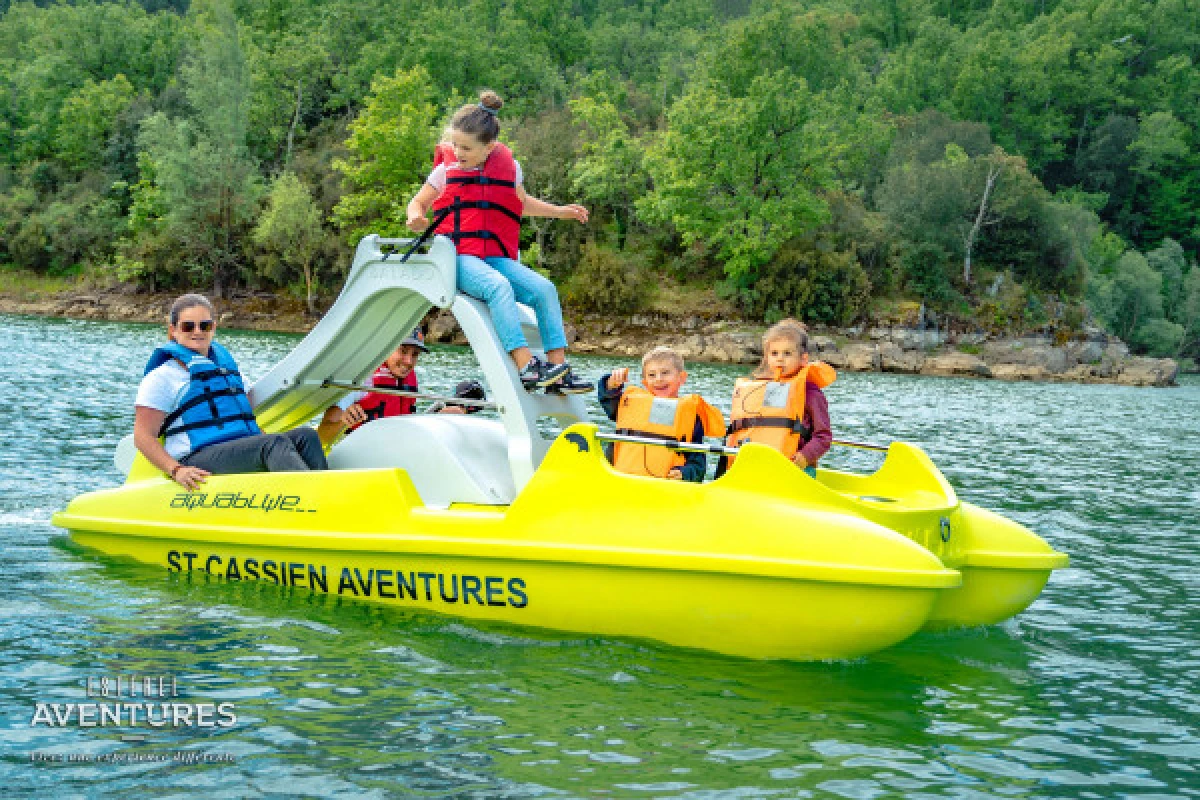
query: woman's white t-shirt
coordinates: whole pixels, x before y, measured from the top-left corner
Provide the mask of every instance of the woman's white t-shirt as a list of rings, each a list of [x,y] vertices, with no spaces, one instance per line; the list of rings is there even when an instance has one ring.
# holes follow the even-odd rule
[[[150,408],[169,414],[178,408],[190,384],[189,372],[179,361],[172,359],[159,366],[144,376],[139,385],[134,405]],[[178,462],[193,450],[187,431],[166,437],[164,444],[167,453]]]

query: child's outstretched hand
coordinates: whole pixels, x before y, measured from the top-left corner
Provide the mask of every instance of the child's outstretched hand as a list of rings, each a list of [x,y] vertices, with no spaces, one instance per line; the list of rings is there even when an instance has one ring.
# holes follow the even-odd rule
[[[582,223],[586,223],[589,217],[589,213],[587,209],[581,205],[577,204],[569,204],[560,207],[563,219],[574,219]]]
[[[429,226],[429,222],[425,215],[412,215],[407,219],[406,224],[409,229],[415,232],[420,232],[424,230]]]
[[[629,368],[616,368],[611,374],[606,382],[606,386],[609,391],[614,391],[619,388],[627,382],[629,372]]]
[[[792,458],[794,464],[803,469],[808,467],[809,463],[802,453],[798,452]]]

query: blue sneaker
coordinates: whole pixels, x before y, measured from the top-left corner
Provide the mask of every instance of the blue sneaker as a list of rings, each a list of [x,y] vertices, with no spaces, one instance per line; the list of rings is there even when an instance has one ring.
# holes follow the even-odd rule
[[[519,373],[519,377],[526,391],[532,391],[538,388],[543,388],[559,382],[569,373],[570,369],[568,365],[547,363],[537,356],[533,356]]]

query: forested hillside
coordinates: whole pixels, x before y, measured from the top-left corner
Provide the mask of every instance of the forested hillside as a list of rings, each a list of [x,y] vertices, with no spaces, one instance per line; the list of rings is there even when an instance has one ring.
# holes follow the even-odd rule
[[[505,98],[502,135],[521,160],[530,192],[556,202],[581,201],[594,211],[588,227],[535,219],[525,225],[524,258],[554,277],[573,308],[626,314],[646,305],[663,284],[715,285],[750,319],[790,316],[836,325],[923,305],[941,319],[992,329],[1051,328],[1066,337],[1093,321],[1152,354],[1196,356],[1200,344],[1200,4],[1194,0],[490,0],[226,0],[42,3],[0,1],[0,268],[127,281],[158,289],[199,285],[284,290],[310,299],[337,291],[355,240],[364,232],[402,234],[405,203],[428,172],[434,143],[451,111],[486,86]]]

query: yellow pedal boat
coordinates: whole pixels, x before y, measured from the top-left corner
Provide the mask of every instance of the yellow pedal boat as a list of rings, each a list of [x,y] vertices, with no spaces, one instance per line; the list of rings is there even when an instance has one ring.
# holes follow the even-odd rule
[[[124,486],[81,495],[53,519],[83,546],[178,571],[202,571],[229,580],[252,580],[463,617],[601,636],[638,637],[745,657],[795,659],[855,657],[890,646],[925,628],[996,623],[1026,608],[1067,558],[1028,530],[991,512],[963,503],[925,454],[913,445],[893,443],[880,470],[869,476],[822,470],[814,481],[769,447],[746,445],[725,477],[703,485],[623,475],[609,465],[579,397],[524,393],[482,304],[454,291],[453,248],[443,239],[407,264],[389,260],[389,248],[403,243],[366,237],[338,302],[297,348],[250,390],[251,401],[265,430],[281,430],[305,423],[369,374],[432,305],[451,309],[470,340],[495,401],[498,420],[461,415],[417,415],[377,420],[330,450],[330,471],[213,476],[198,492],[186,493],[123,444],[117,462],[128,472]],[[546,418],[566,428],[559,435]]]

